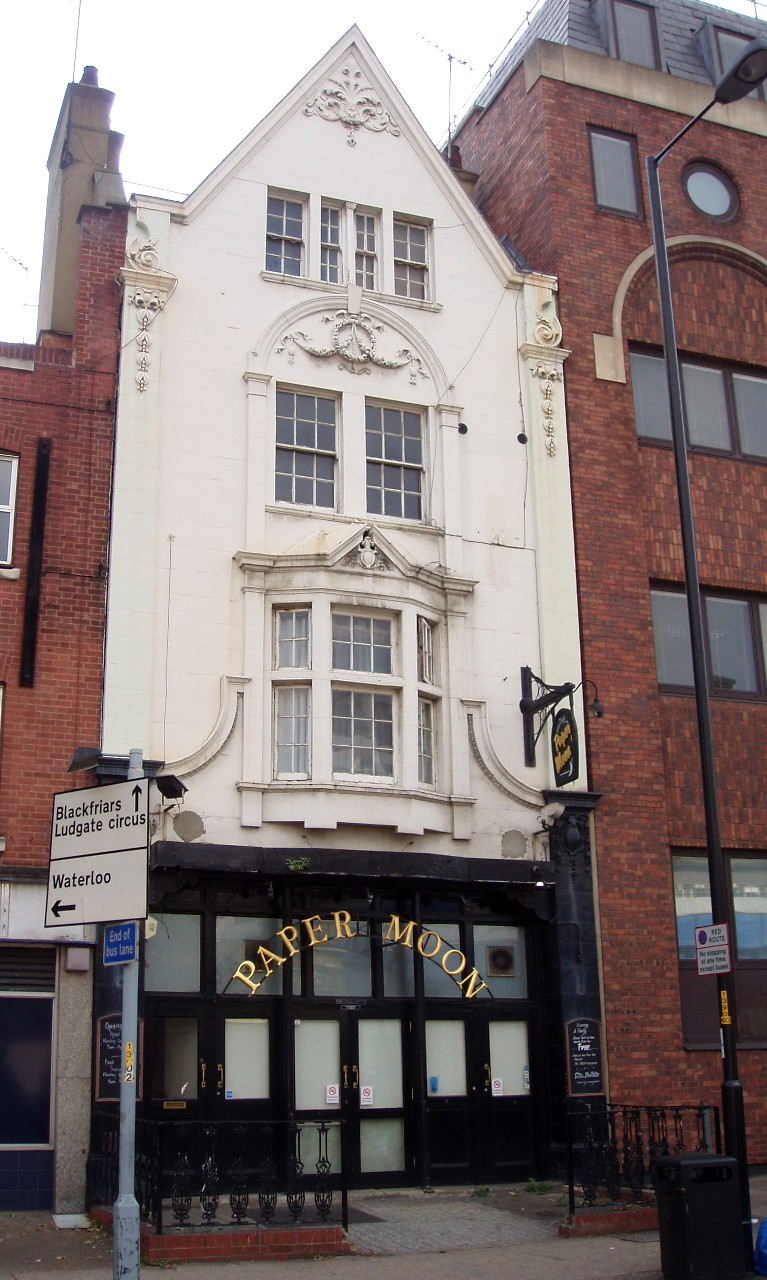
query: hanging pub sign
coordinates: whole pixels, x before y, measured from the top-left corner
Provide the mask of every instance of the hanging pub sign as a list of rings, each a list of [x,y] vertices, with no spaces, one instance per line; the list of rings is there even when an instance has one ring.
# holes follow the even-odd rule
[[[579,755],[577,726],[572,710],[564,706],[552,714],[551,744],[555,786],[559,787],[575,781],[579,775]]]

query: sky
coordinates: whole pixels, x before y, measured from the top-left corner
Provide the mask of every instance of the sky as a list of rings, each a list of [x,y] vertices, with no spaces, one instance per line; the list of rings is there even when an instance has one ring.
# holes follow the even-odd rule
[[[211,6],[174,0],[128,5],[109,0],[5,0],[0,51],[0,117],[4,123],[0,148],[6,195],[0,202],[0,340],[34,342],[47,180],[47,159],[65,88],[89,64],[98,67],[100,85],[116,93],[111,127],[125,135],[121,164],[126,190],[178,195],[187,195],[309,70],[355,21],[422,125],[436,144],[445,140],[450,119],[460,117],[540,0],[505,0],[492,6],[433,0],[390,0],[385,4],[350,7],[299,0],[274,5],[262,0],[219,0]],[[754,0],[720,0],[721,6],[754,16]]]

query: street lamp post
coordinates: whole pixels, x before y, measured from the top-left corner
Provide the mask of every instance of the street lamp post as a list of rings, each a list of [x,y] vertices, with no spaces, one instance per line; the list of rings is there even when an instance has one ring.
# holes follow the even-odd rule
[[[744,97],[767,77],[767,41],[755,40],[745,46],[740,57],[716,85],[712,100],[678,132],[659,153],[646,159],[652,229],[658,284],[681,527],[701,765],[703,799],[713,922],[727,924],[730,941],[734,947],[734,915],[721,843],[707,663],[704,641],[704,628],[687,454],[687,434],[672,299],[668,250],[665,233],[659,173],[659,166],[666,155],[715,104],[728,104]],[[720,1026],[723,1065],[722,1106],[726,1151],[738,1162],[745,1261],[749,1269],[753,1258],[750,1199],[743,1094],[738,1074],[736,1041],[737,1031],[735,988],[732,973],[718,974]]]

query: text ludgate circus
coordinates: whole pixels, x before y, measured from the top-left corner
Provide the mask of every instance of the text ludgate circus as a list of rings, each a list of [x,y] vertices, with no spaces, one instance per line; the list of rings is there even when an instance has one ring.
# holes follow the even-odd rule
[[[72,836],[78,837],[83,835],[94,834],[104,831],[111,831],[116,832],[133,828],[146,829],[147,823],[146,814],[142,812],[127,814],[115,813],[106,820],[99,817],[82,818],[84,820],[74,819],[69,815],[59,820],[59,812],[61,807],[57,807],[54,822],[53,836],[57,838]],[[120,802],[114,802],[119,806]]]
[[[358,932],[352,928],[352,916],[347,910],[331,912],[335,932],[318,914],[302,919],[295,925],[287,925],[276,932],[270,942],[275,943],[278,939],[279,953],[263,944],[258,947],[259,966],[252,960],[243,960],[231,978],[240,980],[253,995],[270,975],[304,947],[312,947],[330,941],[354,939]],[[463,992],[465,998],[472,998],[487,985],[474,967],[463,977],[468,962],[463,952],[450,946],[434,930],[419,929],[415,921],[400,921],[399,916],[392,914],[382,941],[398,944],[418,952],[423,958],[435,961]],[[253,980],[260,970],[258,981]]]

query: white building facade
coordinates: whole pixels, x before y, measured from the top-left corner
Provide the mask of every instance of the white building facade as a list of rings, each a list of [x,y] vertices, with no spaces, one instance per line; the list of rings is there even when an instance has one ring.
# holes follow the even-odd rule
[[[534,766],[524,762],[519,669],[530,666],[550,685],[579,681],[580,666],[561,345],[553,279],[519,269],[489,231],[454,172],[430,142],[354,27],[185,202],[135,196],[126,258],[102,751],[116,774],[130,747],[142,746],[148,771],[174,774],[189,788],[184,798],[156,795],[150,877],[152,928],[144,959],[144,1114],[215,1120],[346,1119],[332,1155],[358,1183],[507,1177],[541,1168],[557,1135],[556,1101],[568,1092],[564,1024],[573,1017],[599,1018],[585,777],[555,792],[550,752],[541,737]],[[579,960],[587,977],[569,986],[556,876],[571,887],[580,868]],[[102,1019],[112,1013],[108,975],[98,1004]]]

